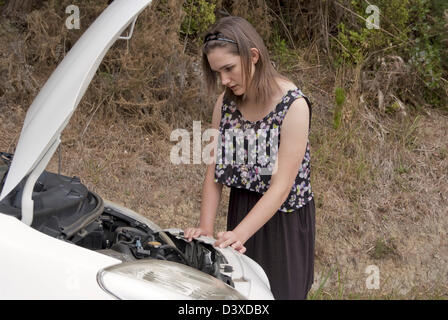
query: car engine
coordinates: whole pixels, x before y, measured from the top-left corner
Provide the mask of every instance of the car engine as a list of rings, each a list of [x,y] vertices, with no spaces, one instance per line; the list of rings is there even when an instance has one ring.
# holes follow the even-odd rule
[[[194,239],[190,242],[185,240],[182,233],[174,234],[167,232],[153,230],[148,226],[110,207],[106,207],[101,197],[86,188],[77,177],[69,177],[44,171],[38,179],[33,189],[34,215],[31,227],[48,235],[74,244],[118,259],[124,262],[142,259],[161,259],[184,264],[213,276],[234,287],[230,274],[232,268],[227,263],[226,258],[210,244]],[[21,198],[25,182],[25,178],[17,187],[0,202],[0,212],[21,219]],[[0,153],[0,158],[5,163],[0,165],[0,192],[12,158],[12,154]]]
[[[111,208],[105,208],[102,214],[94,221],[82,229],[67,240],[75,244],[113,257],[123,261],[123,262],[141,259],[157,259],[170,261],[184,264],[211,275],[221,280],[229,285],[234,286],[230,276],[225,274],[230,271],[224,256],[214,249],[212,245],[196,240],[190,242],[186,241],[181,233],[177,235],[162,231],[155,232],[145,225],[116,211]]]

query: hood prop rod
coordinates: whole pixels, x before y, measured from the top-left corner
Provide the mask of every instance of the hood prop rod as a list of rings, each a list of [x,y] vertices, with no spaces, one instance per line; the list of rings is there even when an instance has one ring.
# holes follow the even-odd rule
[[[30,226],[33,222],[34,206],[34,202],[32,199],[32,193],[36,182],[39,177],[46,167],[61,141],[59,136],[57,137],[46,153],[41,160],[37,164],[28,177],[24,188],[21,201],[22,211],[22,217],[21,221],[26,224]]]
[[[131,24],[129,32],[128,32],[127,36],[119,36],[118,39],[123,40],[130,40],[132,37],[134,29],[135,24],[137,20],[138,16],[136,16]]]

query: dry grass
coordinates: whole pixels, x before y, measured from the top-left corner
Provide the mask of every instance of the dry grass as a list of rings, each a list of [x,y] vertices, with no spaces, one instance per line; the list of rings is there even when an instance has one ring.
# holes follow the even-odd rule
[[[318,211],[317,223],[318,227],[316,257],[318,261],[317,271],[318,279],[322,279],[331,268],[338,270],[327,282],[327,298],[348,298],[350,294],[363,298],[412,298],[437,297],[448,298],[446,277],[448,272],[447,212],[448,198],[446,197],[448,164],[445,153],[448,144],[445,137],[448,129],[446,125],[448,118],[446,113],[433,111],[423,114],[407,110],[406,117],[399,113],[391,117],[384,117],[371,106],[350,102],[350,92],[345,111],[351,115],[342,130],[336,131],[331,127],[331,113],[327,105],[315,114],[314,123],[319,132],[312,134],[314,150],[314,168],[313,173],[314,191],[317,197]],[[364,269],[371,264],[379,267],[381,283],[379,291],[365,289],[366,274]],[[347,294],[340,294],[341,285]],[[339,281],[337,275],[342,276],[343,284]]]
[[[277,57],[276,63],[288,62],[287,73],[314,102],[311,137],[312,181],[317,204],[316,265],[315,271],[316,279],[311,296],[316,299],[418,299],[448,298],[448,181],[448,115],[441,110],[418,112],[405,106],[398,112],[386,115],[379,106],[363,102],[361,88],[362,80],[358,69],[334,74],[319,57],[315,44],[290,57]],[[87,186],[107,199],[120,203],[148,217],[162,227],[185,227],[197,224],[199,215],[204,164],[175,165],[170,162],[170,149],[175,144],[168,139],[174,128],[184,128],[191,132],[194,119],[202,122],[202,131],[209,125],[214,97],[207,97],[202,94],[198,57],[186,55],[165,13],[179,5],[177,1],[160,1],[158,10],[145,12],[140,18],[129,48],[125,42],[115,44],[101,65],[86,94],[62,136],[62,174],[80,176]],[[0,48],[0,150],[13,152],[27,108],[54,68],[81,32],[70,33],[60,26],[65,11],[49,6],[28,16],[28,27],[25,32],[4,20],[0,22],[0,43],[8,44]],[[338,86],[348,88],[342,125],[338,130],[333,129],[332,122],[334,104],[333,89]],[[367,290],[365,268],[374,264],[380,269],[380,290]],[[224,188],[215,231],[224,230],[229,192]],[[86,0],[85,26],[102,10],[102,6]],[[49,165],[49,171],[57,172],[57,156]],[[168,27],[160,33],[160,26]]]

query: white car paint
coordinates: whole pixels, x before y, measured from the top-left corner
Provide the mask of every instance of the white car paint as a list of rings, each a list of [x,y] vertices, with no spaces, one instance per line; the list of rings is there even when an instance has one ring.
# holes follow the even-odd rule
[[[39,165],[44,166],[42,161],[51,157],[50,147],[57,143],[63,130],[80,101],[106,52],[125,29],[152,0],[115,0],[84,33],[50,77],[32,104],[27,113],[12,163],[0,197],[0,201],[13,190],[22,179],[31,174]],[[101,253],[86,249],[65,241],[54,238],[36,230],[16,218],[0,212],[0,299],[114,299],[99,285],[97,276],[104,268],[122,263],[121,261]],[[249,299],[273,299],[265,272],[254,261],[230,248],[219,249],[226,258],[233,269],[231,276],[235,284],[235,289]],[[114,209],[145,224],[155,231],[161,230],[154,223],[131,210],[105,200],[105,207]],[[173,299],[180,298],[175,293],[165,292],[163,297],[139,285],[139,293],[132,298],[150,299],[154,298]],[[115,280],[115,288],[133,289],[131,285],[122,278]],[[216,239],[201,237],[200,240],[212,244]]]
[[[2,230],[0,234],[0,250],[1,254],[0,273],[0,299],[108,299],[113,298],[98,286],[96,277],[99,270],[108,266],[120,263],[121,261],[110,257],[48,236],[28,226],[17,219],[4,214],[0,214],[0,223]]]
[[[98,272],[109,266],[120,264],[120,260],[75,245],[46,235],[25,224],[13,217],[0,213],[0,225],[3,229],[0,233],[0,299],[114,299],[114,297],[102,289],[97,281]],[[217,248],[226,258],[233,269],[231,275],[236,290],[248,299],[261,300],[273,300],[268,280],[262,268],[248,257],[228,247],[223,249]],[[130,285],[124,286],[125,279],[119,277],[111,278],[112,286],[116,288],[122,286],[124,291],[122,295],[131,296],[135,299],[161,299],[160,293],[155,293],[136,281],[129,278],[136,290],[129,291]],[[149,221],[149,226],[157,226],[145,218],[130,210],[106,200],[107,207],[117,210],[144,223]],[[165,291],[162,299],[181,299],[178,294]],[[212,244],[216,240],[208,237],[199,237],[200,241]],[[183,230],[177,229],[165,229],[173,234],[177,234]]]

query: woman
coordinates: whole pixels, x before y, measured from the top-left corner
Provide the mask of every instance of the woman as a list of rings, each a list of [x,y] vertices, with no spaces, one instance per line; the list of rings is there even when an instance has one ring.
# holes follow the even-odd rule
[[[203,69],[210,94],[216,89],[218,78],[225,90],[218,98],[213,111],[212,126],[220,132],[215,162],[207,166],[202,192],[202,201],[199,227],[185,229],[184,234],[189,241],[201,235],[213,236],[215,219],[223,184],[231,188],[226,232],[219,232],[215,245],[222,248],[230,246],[241,253],[245,253],[262,266],[268,276],[275,299],[305,299],[312,285],[314,269],[315,209],[310,183],[310,171],[308,137],[311,115],[311,107],[309,101],[291,81],[281,75],[274,69],[263,41],[251,24],[242,18],[230,16],[221,19],[211,29],[205,38],[203,48]],[[244,131],[244,143],[230,135],[238,130]]]

